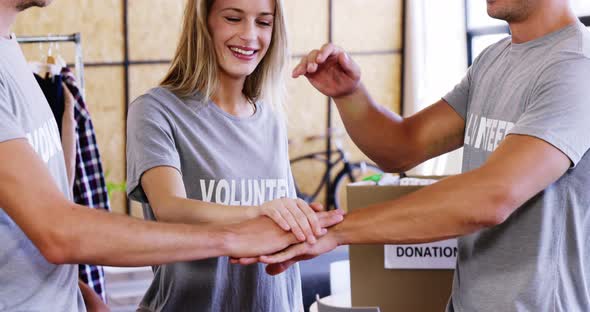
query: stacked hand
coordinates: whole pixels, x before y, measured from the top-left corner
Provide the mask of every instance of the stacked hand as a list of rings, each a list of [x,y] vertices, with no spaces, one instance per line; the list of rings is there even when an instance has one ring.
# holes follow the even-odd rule
[[[321,227],[319,219],[316,213],[324,210],[322,204],[313,203],[308,205],[306,202],[300,199],[282,198],[276,200],[270,201],[263,204],[261,206],[255,207],[257,216],[267,216],[277,223],[283,230],[292,232],[299,241],[307,241],[312,244],[316,242],[316,237],[323,235],[327,231]]]
[[[226,244],[230,249],[225,253],[233,258],[231,262],[235,263],[250,264],[258,261],[260,255],[267,255],[275,253],[284,249],[292,245],[300,242],[291,231],[286,231],[278,226],[274,221],[266,217],[260,217],[248,221],[237,224],[224,226],[226,234]],[[322,229],[327,228],[339,223],[343,220],[343,212],[340,210],[315,213],[318,219],[319,225]],[[305,245],[314,246],[306,242]]]

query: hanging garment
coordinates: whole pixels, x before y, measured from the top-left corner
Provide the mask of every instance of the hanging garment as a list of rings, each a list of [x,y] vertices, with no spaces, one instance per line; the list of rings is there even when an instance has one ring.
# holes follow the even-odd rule
[[[58,124],[61,125],[64,108],[64,98],[61,81],[63,81],[74,97],[74,116],[76,123],[75,139],[76,143],[76,154],[75,177],[73,188],[73,198],[75,203],[97,209],[110,210],[110,204],[103,170],[92,120],[77,85],[74,75],[68,68],[64,68],[60,75],[45,79],[35,75],[41,87],[47,98]],[[79,278],[88,285],[106,302],[106,293],[104,271],[101,266],[79,264]]]
[[[61,83],[56,83],[62,81],[62,77],[61,74],[53,76],[46,76],[44,78],[35,73],[35,77],[43,92],[47,100],[50,104],[51,109],[59,129],[59,133],[62,134],[62,118],[64,111],[64,104],[63,87]]]

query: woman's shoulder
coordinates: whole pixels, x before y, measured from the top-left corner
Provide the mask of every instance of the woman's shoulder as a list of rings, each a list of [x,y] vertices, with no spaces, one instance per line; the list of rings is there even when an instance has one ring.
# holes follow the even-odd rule
[[[169,102],[173,102],[180,99],[173,93],[164,87],[159,86],[153,88],[149,90],[145,93],[136,98],[132,103],[140,103],[144,105],[152,105],[156,103],[163,104]]]
[[[172,93],[172,95],[167,94],[168,91],[160,87],[156,87],[139,96],[130,103],[128,114],[128,122],[134,119],[155,118],[159,118],[171,115],[170,107],[174,105],[175,100]]]
[[[159,86],[151,89],[142,95],[133,100],[130,106],[130,112],[138,111],[151,112],[168,112],[175,109],[175,107],[180,105],[184,105],[183,100],[178,97],[171,91],[163,87]]]
[[[286,122],[286,110],[282,107],[275,107],[270,105],[263,101],[257,101],[256,104],[257,113],[260,113],[262,121],[266,123],[271,122],[281,126],[285,126]]]

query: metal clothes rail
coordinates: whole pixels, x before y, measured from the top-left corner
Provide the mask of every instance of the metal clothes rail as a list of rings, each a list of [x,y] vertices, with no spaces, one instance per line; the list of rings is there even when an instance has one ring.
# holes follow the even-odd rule
[[[17,42],[24,44],[42,43],[63,42],[73,42],[75,45],[75,70],[80,89],[82,95],[85,96],[84,70],[83,55],[81,37],[80,33],[74,33],[69,35],[57,35],[35,36],[30,36],[16,37]]]

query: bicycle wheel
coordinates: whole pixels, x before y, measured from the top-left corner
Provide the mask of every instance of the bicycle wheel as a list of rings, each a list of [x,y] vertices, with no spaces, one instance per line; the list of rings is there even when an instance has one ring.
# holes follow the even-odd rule
[[[339,172],[334,181],[334,205],[336,209],[340,208],[344,210],[344,211],[348,211],[346,206],[347,202],[346,193],[346,186],[350,183],[356,182],[361,180],[366,177],[383,172],[380,168],[375,165],[369,163],[363,162],[358,162],[354,163],[350,163],[350,168],[352,172],[352,181],[345,167]]]
[[[297,194],[298,197],[309,203],[319,200],[323,203],[323,177],[325,173],[325,164],[323,160],[313,157],[306,157],[302,158],[298,158],[291,161],[291,167]]]

